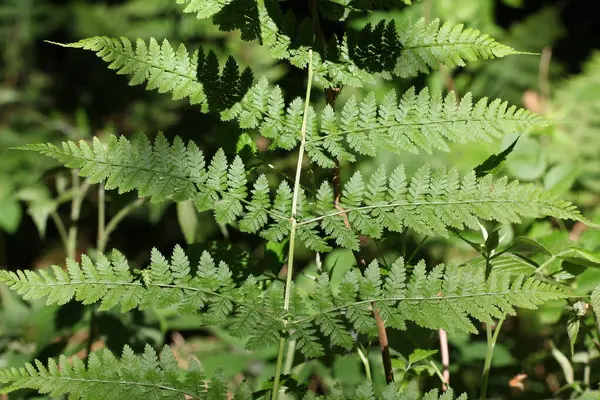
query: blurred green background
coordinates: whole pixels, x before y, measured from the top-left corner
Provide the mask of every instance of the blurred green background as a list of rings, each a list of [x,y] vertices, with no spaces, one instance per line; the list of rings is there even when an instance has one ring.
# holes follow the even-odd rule
[[[72,174],[41,155],[9,149],[22,144],[102,137],[114,133],[130,136],[163,132],[194,140],[209,155],[220,147],[234,153],[239,133],[235,124],[224,124],[184,102],[127,85],[127,79],[106,68],[92,53],[62,48],[44,41],[69,42],[96,35],[167,39],[172,43],[214,50],[223,60],[231,53],[243,66],[251,66],[256,77],[264,76],[285,88],[287,99],[302,94],[303,72],[275,62],[257,43],[243,42],[236,32],[220,32],[209,23],[182,13],[175,0],[108,0],[104,1],[0,0],[0,267],[8,269],[33,269],[63,263],[66,253],[60,230],[71,221],[74,203],[82,200],[78,221],[77,255],[95,248],[98,196],[107,196],[107,218],[113,218],[125,207],[128,212],[111,236],[107,249],[117,248],[141,266],[146,263],[153,245],[167,255],[176,243],[185,244],[193,255],[207,248],[223,258],[222,248],[230,258],[251,268],[265,259],[252,250],[261,246],[259,239],[215,224],[209,215],[197,215],[190,205],[144,204],[132,194],[102,193],[92,186],[80,200],[74,195]],[[600,222],[600,9],[598,0],[424,0],[399,11],[373,13],[350,22],[358,25],[383,18],[438,18],[474,27],[519,50],[540,54],[481,62],[465,68],[441,71],[412,81],[387,82],[369,89],[381,95],[393,86],[401,91],[413,85],[474,94],[474,98],[498,97],[556,120],[555,125],[521,139],[500,172],[522,181],[533,182],[577,204],[588,218]],[[490,392],[504,398],[569,398],[578,392],[566,366],[559,363],[551,343],[568,355],[568,341],[562,303],[548,305],[539,313],[524,312],[504,325],[493,364]],[[195,318],[155,311],[127,315],[101,313],[95,322],[96,346],[107,346],[118,351],[126,342],[139,351],[146,341],[158,346],[169,342],[183,361],[192,354],[198,357],[209,374],[222,365],[227,378],[260,381],[272,374],[275,349],[252,355],[242,350],[243,345],[219,329],[200,330]],[[81,352],[86,345],[89,310],[74,304],[48,308],[39,303],[24,303],[0,285],[0,368],[17,366],[34,358]],[[426,160],[434,166],[453,165],[467,171],[514,141],[517,131],[494,143],[454,147],[450,154],[402,158],[386,153],[360,162],[359,169],[370,173],[381,163],[394,166],[403,161],[409,170]],[[600,250],[600,234],[579,224],[566,226],[556,221],[528,222],[516,227],[500,227],[507,236],[526,235],[552,247],[571,240],[591,251]],[[451,337],[453,387],[471,394],[476,390],[485,352],[484,337]],[[431,262],[459,262],[475,255],[462,243],[415,236],[402,238],[403,248]],[[365,379],[356,354],[309,362],[301,372],[305,378],[313,374],[355,385]],[[576,379],[597,388],[600,365],[589,339],[582,335],[576,356],[570,360]],[[412,328],[411,334],[395,334],[393,347],[401,353],[415,347],[436,348],[436,333]],[[572,286],[584,295],[600,282],[598,270],[588,270],[577,276]],[[258,161],[272,164],[282,173],[290,173],[294,159],[274,153]],[[352,259],[346,251],[335,251],[324,258],[326,269]],[[527,374],[524,391],[509,382],[519,373]],[[382,243],[384,253],[391,256],[398,253],[395,243]],[[303,255],[307,272],[313,268],[309,252]],[[436,387],[435,378],[426,378],[425,385]],[[379,357],[376,350],[371,355],[376,366]],[[344,97],[362,90],[347,89]],[[18,393],[14,398],[29,397],[31,393]]]

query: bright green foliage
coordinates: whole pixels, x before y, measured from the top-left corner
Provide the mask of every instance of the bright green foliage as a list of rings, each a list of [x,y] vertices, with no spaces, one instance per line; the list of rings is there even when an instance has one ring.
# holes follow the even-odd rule
[[[386,277],[381,276],[377,262],[372,262],[363,275],[354,270],[347,274],[338,288],[333,288],[327,275],[320,275],[312,293],[293,292],[290,317],[286,328],[283,322],[282,292],[280,286],[274,285],[264,292],[255,278],[249,277],[240,287],[235,284],[228,266],[222,262],[217,265],[205,251],[194,274],[187,255],[177,245],[170,260],[153,249],[150,266],[137,275],[133,274],[125,257],[115,250],[109,259],[101,254],[96,262],[83,254],[81,265],[68,259],[66,271],[55,265],[50,270],[9,272],[0,270],[0,280],[28,300],[46,298],[46,304],[63,304],[73,299],[86,304],[100,303],[99,310],[108,310],[120,304],[122,310],[175,307],[180,312],[199,312],[206,324],[217,324],[233,317],[229,332],[234,336],[247,339],[246,348],[262,348],[276,343],[284,329],[289,330],[297,341],[299,349],[308,357],[316,357],[324,353],[319,336],[329,338],[330,344],[350,348],[355,344],[348,327],[362,333],[374,335],[371,313],[375,306],[390,328],[404,329],[407,321],[413,321],[422,326],[433,329],[441,327],[450,332],[460,331],[477,332],[469,317],[490,323],[491,319],[514,313],[514,307],[534,308],[546,300],[564,297],[563,289],[532,278],[494,272],[486,282],[483,269],[478,267],[437,267],[428,273],[422,261],[409,274],[402,258],[395,262]]]
[[[378,148],[385,148],[399,154],[406,151],[414,153],[424,150],[430,154],[433,149],[449,152],[448,142],[490,141],[501,136],[506,132],[523,132],[548,124],[545,119],[526,110],[511,106],[497,99],[489,103],[485,97],[473,105],[472,95],[468,93],[458,102],[454,91],[443,98],[439,92],[431,95],[427,87],[418,93],[412,87],[398,100],[395,91],[389,91],[378,105],[373,92],[360,101],[353,96],[344,104],[339,114],[328,104],[317,118],[313,109],[309,110],[306,148],[309,156],[322,167],[329,168],[334,166],[334,159],[354,161],[356,154],[375,156]],[[257,130],[262,135],[273,140],[272,146],[289,150],[298,144],[303,112],[303,101],[298,97],[286,107],[281,89],[277,86],[271,88],[266,79],[262,79],[251,88],[240,102],[221,114],[224,120],[237,119],[241,128]]]
[[[409,228],[424,234],[436,234],[446,236],[449,228],[462,229],[467,228],[478,229],[478,218],[506,223],[519,223],[521,219],[548,216],[564,219],[584,220],[573,205],[530,184],[524,186],[516,181],[509,182],[506,177],[495,180],[490,174],[478,180],[473,172],[461,178],[455,168],[449,171],[443,168],[433,171],[427,166],[422,167],[412,178],[407,178],[403,166],[399,165],[389,177],[383,165],[365,182],[358,171],[343,188],[341,203],[353,228],[346,228],[341,210],[334,207],[334,191],[328,182],[322,182],[312,205],[303,193],[299,198],[299,236],[306,246],[316,251],[327,251],[331,249],[325,240],[332,239],[340,246],[358,250],[358,234],[379,238],[385,229],[396,232]],[[106,147],[96,138],[92,147],[85,143],[64,142],[62,147],[51,145],[28,145],[22,149],[39,151],[58,160],[69,168],[79,168],[81,176],[88,176],[93,183],[106,181],[106,189],[118,188],[121,193],[137,188],[140,197],[149,197],[155,202],[170,200],[178,201],[193,200],[199,211],[214,210],[217,221],[223,223],[233,223],[242,217],[241,229],[252,233],[262,231],[262,235],[270,240],[280,241],[289,234],[291,203],[292,198],[289,186],[283,182],[277,191],[271,208],[266,177],[260,177],[249,196],[245,168],[239,156],[230,165],[222,149],[217,152],[207,167],[201,151],[192,142],[186,147],[178,137],[171,146],[162,135],[158,135],[153,146],[145,139],[133,144],[123,137],[111,136]]]
[[[205,376],[199,363],[192,359],[188,370],[182,370],[168,346],[164,347],[159,355],[148,345],[142,355],[135,355],[130,347],[125,346],[121,358],[117,359],[108,349],[93,353],[89,356],[87,368],[79,357],[68,358],[62,354],[58,360],[49,359],[46,365],[37,360],[18,369],[0,370],[0,382],[12,385],[0,391],[5,393],[24,388],[35,389],[54,398],[60,398],[68,394],[70,399],[91,399],[122,398],[139,399],[143,398],[162,399],[183,399],[228,400],[228,384],[221,376],[217,375],[210,379]],[[252,399],[251,394],[244,384],[236,391],[234,399]]]
[[[78,145],[74,142],[64,142],[61,148],[51,144],[23,146],[24,150],[35,150],[57,159],[69,168],[80,168],[80,175],[89,177],[93,183],[106,181],[106,189],[118,188],[121,193],[136,189],[141,197],[150,197],[153,202],[159,202],[167,200],[182,201],[193,199],[199,211],[214,209],[217,220],[224,223],[233,222],[243,211],[241,204],[247,196],[245,170],[240,158],[236,157],[230,166],[222,150],[218,151],[207,166],[202,152],[192,141],[187,147],[179,137],[171,145],[162,134],[159,134],[152,145],[145,136],[133,143],[123,137],[110,136],[106,146],[95,137],[92,146],[81,140]]]
[[[131,272],[128,262],[122,254],[115,250],[109,258],[101,254],[95,263],[87,256],[83,254],[81,265],[68,259],[66,271],[57,266],[39,272],[25,271],[9,272],[0,270],[0,279],[27,300],[46,298],[46,304],[64,304],[72,299],[87,304],[100,303],[99,310],[107,310],[119,305],[123,313],[136,308],[142,309],[174,307],[182,313],[196,312],[201,314],[205,324],[219,324],[234,313],[233,323],[230,334],[242,338],[249,338],[247,348],[265,347],[276,342],[283,327],[282,294],[280,288],[274,284],[268,291],[261,290],[255,278],[249,277],[242,286],[235,286],[229,266],[222,262],[217,265],[207,252],[202,253],[196,272],[192,275],[190,262],[180,246],[176,246],[170,261],[154,249],[152,253],[150,266],[137,275]]]
[[[395,74],[401,77],[411,77],[421,73],[427,73],[434,69],[438,69],[440,64],[450,67],[463,66],[467,62],[471,62],[481,59],[492,59],[520,53],[510,47],[497,42],[488,35],[471,28],[464,29],[462,24],[455,25],[446,21],[441,27],[438,18],[428,24],[421,18],[417,23],[404,25],[399,27],[400,41],[403,45],[403,50],[395,69]]]
[[[395,77],[409,78],[438,69],[441,64],[450,67],[461,66],[478,60],[499,58],[520,53],[508,46],[499,43],[489,36],[475,29],[465,29],[461,23],[457,25],[447,22],[441,25],[437,19],[427,24],[423,18],[415,23],[407,21],[397,28],[394,21],[386,22],[382,21],[374,27],[368,25],[359,32],[350,32],[340,40],[334,37],[327,42],[327,61],[317,54],[313,58],[315,81],[327,87],[345,85],[360,87],[366,83],[373,84],[378,76],[388,79]],[[290,52],[290,62],[298,67],[305,68],[308,62],[305,48],[301,47]]]
[[[313,291],[296,300],[294,311],[295,317],[291,324],[300,349],[312,357],[322,354],[323,348],[311,343],[317,330],[330,339],[331,343],[349,349],[354,345],[354,340],[349,333],[348,325],[360,333],[376,335],[371,315],[373,307],[377,309],[389,328],[405,329],[407,321],[412,321],[421,326],[432,329],[442,328],[451,333],[458,331],[478,332],[469,317],[491,324],[493,318],[502,318],[504,314],[515,315],[514,307],[534,308],[548,300],[562,298],[568,294],[562,288],[536,279],[493,272],[486,282],[484,269],[470,266],[459,267],[439,265],[428,273],[424,262],[417,263],[410,274],[401,257],[391,267],[386,277],[382,277],[377,262],[372,262],[363,275],[354,270],[348,272],[338,287],[334,289],[327,275],[320,275]],[[307,309],[314,310],[310,314]]]
[[[131,75],[130,85],[137,85],[147,82],[146,89],[151,90],[157,90],[161,93],[171,92],[173,99],[189,98],[190,104],[202,104],[206,102],[206,97],[202,84],[196,79],[197,53],[190,56],[184,45],[180,45],[176,51],[166,39],[160,44],[152,37],[148,45],[141,39],[137,40],[135,46],[126,38],[112,38],[100,36],[88,38],[71,44],[59,44],[65,47],[80,48],[93,51],[106,62],[110,63],[109,68],[116,70],[118,74]]]
[[[522,132],[547,124],[543,118],[498,100],[483,99],[474,104],[469,92],[460,101],[453,91],[447,95],[409,88],[400,98],[392,90],[379,101],[374,92],[319,111],[305,106],[311,100],[298,98],[286,103],[282,89],[270,86],[266,78],[253,85],[253,72],[241,69],[231,56],[222,68],[215,52],[197,51],[190,55],[183,45],[174,50],[167,40],[162,42],[94,37],[63,46],[92,50],[120,74],[131,75],[131,85],[146,83],[148,89],[171,93],[174,99],[188,98],[204,112],[219,112],[223,121],[236,120],[241,130],[254,130],[271,141],[271,148],[294,150],[302,142],[294,190],[288,182],[270,183],[262,165],[252,165],[258,175],[250,174],[240,156],[228,157],[221,148],[209,160],[195,143],[176,138],[171,142],[159,133],[153,142],[144,136],[136,141],[111,135],[105,144],[98,140],[21,146],[48,155],[87,178],[86,183],[104,183],[104,189],[133,190],[154,202],[189,201],[201,212],[212,210],[216,221],[278,243],[290,238],[286,287],[279,280],[232,272],[224,262],[218,263],[205,251],[195,266],[179,246],[169,259],[153,249],[149,267],[134,271],[124,255],[115,250],[111,255],[82,256],[80,263],[69,259],[65,269],[56,265],[47,270],[0,272],[0,280],[28,301],[44,298],[48,305],[61,305],[71,301],[99,305],[98,310],[166,309],[182,314],[197,314],[205,325],[226,325],[228,334],[243,340],[249,350],[280,345],[273,388],[277,392],[286,340],[307,358],[319,357],[333,347],[351,349],[366,336],[377,337],[373,315],[380,315],[388,329],[405,329],[410,322],[429,329],[478,333],[473,319],[487,324],[515,313],[515,307],[535,308],[546,301],[568,296],[564,288],[533,277],[508,253],[496,258],[490,273],[488,263],[478,260],[461,267],[440,265],[428,270],[424,262],[408,267],[401,257],[384,272],[374,260],[364,271],[350,270],[339,283],[320,271],[308,292],[293,284],[294,244],[299,242],[312,251],[327,252],[335,246],[360,251],[359,237],[382,238],[387,231],[447,236],[449,231],[480,228],[479,219],[516,224],[524,218],[548,217],[586,221],[574,207],[537,187],[473,172],[461,177],[456,169],[421,167],[409,178],[400,164],[390,174],[382,164],[369,178],[356,172],[344,183],[314,182],[315,192],[304,192],[300,180],[306,159],[324,169],[340,167],[340,161],[354,162],[359,156],[376,156],[381,147],[399,154],[450,150],[450,144],[495,140],[507,132]],[[410,0],[319,0],[310,16],[295,16],[289,4],[273,0],[177,0],[185,12],[209,19],[223,31],[239,30],[243,40],[255,40],[268,49],[273,57],[300,68],[310,68],[309,78],[327,89],[328,101],[346,86],[358,87],[385,79],[412,77],[445,66],[450,67],[519,53],[480,32],[440,20],[397,23],[387,20],[352,31],[353,14],[408,4]],[[0,372],[0,382],[12,385],[6,391],[29,387],[56,397],[69,393],[71,398],[229,398],[227,384],[220,376],[206,382],[195,363],[190,371],[179,370],[172,354],[164,349],[159,359],[149,346],[139,358],[127,347],[120,362],[107,351],[90,356],[88,370],[78,358],[70,365],[66,358]],[[418,394],[390,384],[380,395],[367,381],[356,389],[352,399],[418,399]],[[450,400],[454,393],[429,392],[422,398]],[[345,29],[335,35],[320,26],[321,22]],[[342,388],[332,388],[328,398],[344,399]],[[253,397],[246,387],[235,398]]]
[[[220,11],[226,6],[236,0],[175,0],[179,4],[184,4],[185,8],[182,10],[186,13],[197,13],[197,17],[200,19],[208,18],[212,16]]]
[[[448,171],[444,168],[433,171],[427,166],[421,167],[411,179],[407,179],[402,164],[387,177],[385,167],[381,166],[371,177],[367,186],[358,171],[344,188],[341,204],[356,231],[350,239],[348,229],[341,227],[342,213],[333,206],[333,190],[327,182],[322,184],[317,195],[318,216],[301,220],[301,225],[320,221],[323,229],[345,247],[358,249],[358,233],[376,238],[380,236],[383,228],[398,232],[407,227],[424,234],[437,234],[446,236],[448,228],[462,229],[466,227],[477,230],[478,218],[506,223],[519,223],[522,217],[535,218],[544,215],[552,215],[558,218],[582,220],[581,216],[572,204],[561,200],[533,185],[522,185],[515,181],[509,182],[506,177],[495,180],[490,176],[477,180],[474,173],[469,173],[461,179],[455,169]],[[331,220],[338,220],[337,225],[333,226]],[[387,180],[387,184],[379,186]]]
[[[327,54],[326,60],[322,54],[313,54],[315,81],[327,87],[345,85],[362,86],[366,83],[375,83],[377,77],[391,78],[395,76],[404,77],[413,77],[444,65],[452,67],[479,60],[504,57],[518,52],[508,46],[503,45],[477,30],[463,28],[463,24],[455,25],[449,22],[440,26],[440,20],[435,20],[428,24],[422,19],[414,23],[408,22],[398,29],[393,21],[381,21],[374,27],[368,25],[358,32],[349,31],[347,36],[339,37],[333,36],[324,43]],[[188,0],[176,0],[185,5],[184,12],[197,14],[198,18],[211,18],[224,31],[239,29],[244,40],[257,40],[269,48],[275,59],[287,59],[297,67],[306,68],[308,63],[308,50],[313,44],[312,21],[306,19],[298,22],[292,12],[283,13],[276,1],[237,0],[212,0],[208,1]],[[320,10],[327,19],[344,20],[343,6],[366,10],[383,9],[404,3],[411,4],[408,0],[388,1],[319,2]]]

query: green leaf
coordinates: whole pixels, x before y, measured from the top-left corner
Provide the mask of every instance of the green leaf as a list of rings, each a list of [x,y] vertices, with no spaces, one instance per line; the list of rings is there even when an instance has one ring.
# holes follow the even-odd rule
[[[477,178],[480,178],[490,173],[497,167],[505,161],[508,155],[512,153],[520,137],[519,135],[507,148],[498,154],[494,154],[489,157],[483,162],[474,169]]]
[[[198,217],[194,206],[192,200],[177,203],[177,215],[179,224],[182,231],[187,244],[193,244],[195,241],[196,233],[198,226]]]
[[[419,349],[415,349],[409,356],[409,364],[412,365],[433,355],[438,353],[438,350]]]
[[[577,316],[571,316],[568,321],[567,324],[567,331],[569,339],[571,355],[575,354],[574,353],[574,346],[576,342],[580,326],[580,318]]]
[[[552,252],[545,246],[537,241],[524,236],[517,236],[509,247],[509,249],[513,252],[538,253],[547,255],[552,257]]]

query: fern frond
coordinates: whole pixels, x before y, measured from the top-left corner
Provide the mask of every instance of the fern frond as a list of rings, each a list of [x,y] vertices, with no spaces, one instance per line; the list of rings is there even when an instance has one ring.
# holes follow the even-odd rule
[[[189,98],[190,103],[203,105],[206,101],[206,96],[202,84],[196,79],[197,54],[190,55],[184,45],[180,45],[176,51],[166,39],[160,44],[152,37],[148,45],[141,39],[137,40],[135,46],[126,38],[113,38],[98,36],[67,44],[54,43],[64,47],[79,48],[94,51],[96,55],[109,64],[109,68],[116,70],[118,74],[131,75],[130,85],[139,85],[147,82],[147,90],[157,90],[161,93],[172,93],[173,99]]]
[[[429,23],[422,19],[414,23],[407,21],[397,28],[395,22],[382,20],[374,26],[367,24],[361,31],[351,31],[339,40],[334,37],[327,44],[327,61],[317,55],[313,59],[315,81],[327,87],[345,85],[358,87],[376,82],[378,76],[385,79],[414,77],[422,73],[428,73],[444,65],[451,68],[484,59],[500,58],[510,55],[525,54],[499,42],[475,29],[466,28],[461,24],[447,22],[441,25],[439,18]],[[290,63],[304,69],[308,62],[306,54],[307,49],[301,47],[290,51]]]
[[[240,100],[241,100],[253,83],[254,78],[251,69],[247,66],[241,74],[240,74],[238,65],[232,56],[229,56],[223,68],[221,70],[217,56],[212,50],[205,55],[202,49],[198,49],[198,58],[196,70],[198,81],[203,84],[210,110],[215,111],[220,111],[230,107]]]
[[[501,136],[506,132],[524,132],[547,125],[547,121],[542,117],[497,99],[490,102],[484,98],[474,104],[469,92],[458,103],[454,91],[443,98],[440,93],[431,94],[426,87],[418,93],[412,87],[399,100],[394,90],[387,93],[378,105],[373,92],[360,101],[353,97],[349,98],[339,114],[328,104],[317,119],[313,108],[309,107],[306,150],[311,159],[321,166],[328,168],[334,165],[334,159],[354,161],[356,154],[374,156],[378,148],[385,148],[396,153],[408,152],[417,153],[422,150],[431,153],[433,149],[449,152],[448,142],[490,141]],[[257,130],[262,135],[273,140],[272,146],[289,150],[298,144],[302,121],[303,103],[298,97],[286,108],[281,90],[278,86],[270,87],[266,79],[262,79],[251,88],[241,101],[221,114],[224,120],[237,119],[241,128]]]
[[[176,0],[176,3],[179,4],[186,5],[182,12],[188,13],[197,14],[197,18],[202,19],[209,18],[221,11],[224,7],[233,2],[235,0]]]
[[[99,36],[68,44],[53,43],[64,47],[77,48],[94,51],[98,57],[109,64],[109,68],[116,70],[118,74],[131,76],[130,85],[139,85],[145,83],[148,90],[157,90],[161,93],[171,93],[174,100],[188,98],[191,104],[199,104],[204,113],[210,109],[218,111],[231,106],[241,99],[253,82],[253,73],[248,67],[240,74],[238,66],[233,57],[229,57],[222,71],[215,53],[211,50],[207,55],[201,50],[189,54],[183,43],[175,50],[166,39],[160,44],[152,37],[148,44],[139,38],[134,45],[126,38],[114,38]]]
[[[391,231],[400,231],[404,226],[424,234],[435,234],[446,236],[449,228],[461,229],[468,228],[477,229],[478,219],[493,220],[505,223],[519,223],[523,217],[536,218],[548,216],[564,219],[585,220],[572,204],[558,199],[554,196],[532,185],[522,185],[515,181],[509,182],[505,176],[495,181],[488,175],[478,181],[473,172],[460,179],[456,169],[447,171],[444,167],[433,172],[427,166],[421,167],[410,181],[406,178],[403,166],[399,166],[390,176],[385,201],[381,191],[373,192],[373,185],[384,181],[384,170],[380,169],[375,173],[369,194],[364,191],[356,173],[349,189],[344,189],[345,195],[341,201],[342,211],[335,207],[332,200],[332,190],[328,183],[324,183],[319,191],[324,198],[322,202],[317,201],[317,217],[307,217],[299,222],[299,226],[319,222],[322,228],[342,245],[351,248],[358,246],[357,238],[347,243],[348,232],[333,230],[331,220],[339,220],[342,214],[346,214],[351,221],[358,221],[357,228],[362,235],[380,234],[382,230],[376,226],[387,228]]]
[[[508,46],[499,43],[489,36],[475,29],[466,28],[461,24],[454,25],[449,21],[440,26],[440,20],[436,19],[428,24],[423,18],[413,24],[408,22],[398,28],[399,40],[402,44],[402,51],[395,68],[395,74],[400,77],[411,77],[438,69],[440,64],[450,67],[463,66],[468,62],[472,62],[482,59],[502,58],[508,55],[523,54]]]
[[[106,145],[94,138],[92,146],[83,140],[78,143],[71,141],[64,142],[61,147],[50,144],[27,145],[18,148],[25,150],[34,150],[56,159],[67,167],[79,169],[80,175],[88,177],[92,183],[105,182],[106,189],[118,189],[120,193],[136,189],[140,197],[149,197],[152,202],[193,200],[199,211],[214,210],[216,219],[223,223],[231,223],[247,211],[244,217],[244,226],[260,228],[264,225],[264,212],[277,220],[289,218],[284,216],[277,217],[276,207],[272,210],[267,209],[270,203],[265,195],[265,179],[260,188],[263,195],[247,200],[246,171],[241,159],[237,157],[230,163],[222,150],[217,151],[207,167],[203,152],[192,141],[186,146],[180,138],[176,137],[171,145],[160,132],[153,144],[144,136],[134,143],[123,137],[110,136]]]
[[[227,398],[227,382],[217,373],[211,380],[206,377],[199,363],[192,359],[188,370],[182,370],[168,346],[164,346],[159,356],[148,344],[142,355],[135,355],[131,348],[126,345],[119,360],[107,348],[89,355],[87,368],[82,360],[76,357],[69,359],[62,354],[58,360],[49,359],[45,366],[39,359],[20,368],[0,370],[0,383],[11,385],[0,390],[5,393],[24,388],[35,389],[54,398],[60,398],[66,395],[73,399],[131,398],[180,399],[186,398],[223,400]]]
[[[398,166],[388,178],[384,168],[379,168],[366,184],[360,173],[355,174],[343,189],[340,208],[334,205],[333,191],[329,183],[322,183],[315,199],[307,199],[304,193],[299,196],[298,221],[298,237],[310,248],[317,251],[327,251],[331,249],[325,240],[332,239],[340,246],[354,249],[358,248],[358,234],[376,238],[381,237],[383,230],[398,231],[407,228],[426,234],[447,236],[449,229],[478,228],[478,219],[492,220],[504,223],[518,223],[523,218],[551,217],[586,221],[571,203],[560,200],[553,195],[531,185],[522,185],[515,181],[509,182],[505,177],[494,181],[490,175],[478,180],[473,172],[461,178],[456,170],[421,168],[410,180],[406,177],[403,166]],[[134,144],[123,138],[110,137],[106,147],[95,138],[94,144],[66,142],[60,147],[49,144],[25,146],[21,149],[38,151],[57,159],[68,167],[80,169],[81,175],[90,177],[91,182],[106,181],[106,189],[118,188],[121,192],[137,189],[141,197],[148,196],[154,201],[172,200],[176,201],[193,200],[199,211],[214,210],[216,219],[222,223],[232,223],[241,220],[241,230],[252,233],[258,232],[268,240],[281,241],[289,234],[292,194],[286,182],[280,185],[271,204],[266,177],[260,177],[249,198],[245,168],[239,156],[229,163],[222,150],[218,151],[207,167],[203,154],[192,142],[186,147],[179,137],[171,144],[160,134],[153,145],[145,138]],[[350,219],[352,230],[345,225],[343,213]]]
[[[236,286],[228,266],[221,261],[218,265],[206,251],[202,254],[195,274],[191,274],[190,261],[178,245],[169,261],[154,248],[150,265],[138,276],[133,274],[125,257],[115,249],[109,257],[100,254],[95,262],[83,254],[81,264],[68,259],[66,271],[55,265],[48,270],[32,271],[0,271],[0,279],[25,299],[31,300],[45,298],[47,304],[64,304],[72,299],[87,304],[100,303],[99,310],[107,310],[119,305],[123,312],[136,308],[140,309],[173,307],[182,312],[200,312],[206,323],[217,324],[234,315],[231,334],[237,337],[252,339],[253,343],[265,344],[264,338],[259,336],[255,328],[268,323],[277,339],[282,327],[282,309],[274,306],[277,293],[261,291],[255,278],[249,277],[242,286]]]
[[[419,262],[410,272],[401,257],[392,266],[386,277],[381,277],[377,261],[372,262],[362,276],[355,269],[348,272],[338,287],[333,287],[327,275],[320,275],[313,291],[305,294],[296,302],[304,302],[302,306],[315,311],[311,315],[290,320],[290,328],[299,331],[308,329],[311,336],[316,329],[333,344],[350,348],[353,343],[348,326],[359,332],[376,335],[368,318],[373,308],[377,309],[388,326],[403,330],[407,321],[412,321],[421,326],[432,329],[442,328],[450,332],[462,331],[476,333],[478,329],[471,323],[471,318],[487,323],[506,314],[515,315],[515,307],[530,308],[534,309],[545,301],[562,298],[568,295],[561,287],[533,278],[526,278],[522,275],[516,277],[493,271],[489,279],[485,280],[484,270],[475,266],[460,267],[439,265],[427,273],[424,261]],[[296,336],[300,337],[301,333],[296,332]]]

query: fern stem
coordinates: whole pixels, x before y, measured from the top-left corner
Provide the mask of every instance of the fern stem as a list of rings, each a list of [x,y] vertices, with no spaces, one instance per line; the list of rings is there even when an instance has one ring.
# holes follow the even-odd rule
[[[111,219],[106,226],[104,237],[105,242],[102,244],[102,248],[105,248],[108,240],[111,234],[116,228],[119,223],[131,212],[140,206],[145,202],[146,198],[140,198],[127,205],[117,212]]]
[[[288,262],[284,299],[284,310],[287,314],[289,310],[293,273],[294,253],[297,222],[296,217],[299,193],[300,189],[300,180],[305,147],[306,143],[306,133],[308,113],[313,76],[312,61],[312,50],[309,50],[308,57],[308,79],[305,99],[304,112],[301,133],[301,139],[296,170],[292,201],[291,216],[290,215],[291,225],[289,239]],[[285,347],[285,339],[282,335],[279,342],[278,354],[272,394],[272,399],[276,400],[279,395],[280,376],[282,368],[283,358],[283,354]],[[288,323],[287,318],[283,321],[285,326]]]
[[[486,355],[482,377],[482,380],[480,397],[482,400],[486,400],[489,375],[491,367],[491,363],[496,342],[504,319],[500,319],[496,325],[495,330],[492,335],[492,324],[486,324],[487,340],[487,348]]]
[[[71,203],[71,225],[68,232],[67,248],[66,249],[67,257],[74,260],[76,257],[78,224],[83,199],[90,185],[89,179],[86,179],[81,185],[77,170],[72,170],[72,174],[74,193]]]
[[[305,225],[320,221],[327,218],[352,212],[385,208],[392,208],[406,206],[425,206],[448,205],[477,204],[486,204],[490,203],[503,204],[516,204],[525,203],[525,201],[506,200],[490,199],[486,199],[482,200],[459,200],[437,201],[398,202],[397,203],[379,204],[350,208],[329,213],[298,222],[298,226]],[[528,201],[527,204],[536,204],[536,201]],[[547,207],[552,207],[545,204],[543,205]]]
[[[105,202],[105,193],[104,184],[100,183],[98,190],[98,220],[97,243],[97,251],[104,254],[106,242],[105,235],[106,237],[106,228],[105,209],[106,211]]]
[[[441,355],[443,371],[443,379],[444,383],[442,385],[442,390],[445,391],[449,388],[450,375],[449,366],[450,361],[449,357],[449,353],[447,333],[444,329],[439,329],[439,335]]]
[[[65,225],[62,220],[55,209],[49,214],[52,219],[58,231],[62,243],[65,250],[65,252],[68,247],[68,234]]]
[[[362,362],[365,369],[365,373],[368,381],[372,383],[372,377],[371,372],[370,363],[368,359],[368,355],[363,345],[359,343],[357,343],[357,352]]]

